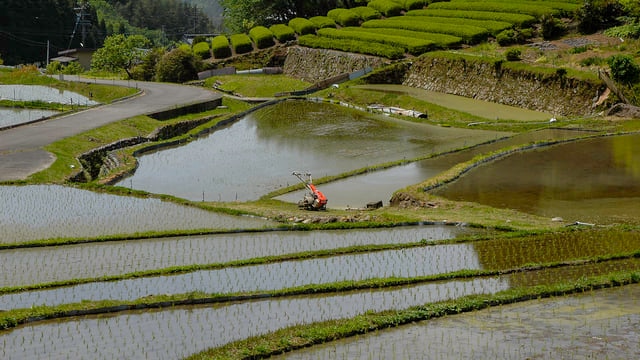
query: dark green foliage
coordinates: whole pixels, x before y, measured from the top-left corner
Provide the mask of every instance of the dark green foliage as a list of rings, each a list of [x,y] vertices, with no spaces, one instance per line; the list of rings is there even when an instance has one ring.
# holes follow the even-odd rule
[[[607,62],[604,58],[598,57],[589,57],[580,61],[580,65],[586,67],[594,65],[599,66],[603,65]]]
[[[253,46],[252,42],[250,38],[247,34],[241,33],[237,33],[239,34],[234,34],[230,36],[230,40],[231,46],[237,54],[241,54],[249,52],[253,50]]]
[[[302,18],[294,18],[289,21],[288,25],[293,28],[296,33],[300,35],[313,34],[316,30],[316,26],[313,22],[308,19]]]
[[[282,43],[288,41],[295,40],[296,37],[295,32],[292,28],[284,24],[277,24],[273,25],[269,28],[274,35],[278,41]]]
[[[274,45],[274,39],[273,41],[274,35],[270,30],[263,26],[256,26],[250,30],[249,35],[255,44],[258,49],[262,49],[270,47]]]
[[[132,78],[138,80],[147,81],[151,81],[155,80],[156,76],[156,69],[157,65],[162,57],[163,57],[166,51],[162,48],[155,48],[145,54],[143,58],[141,63],[135,66],[132,70]]]
[[[505,58],[509,61],[518,61],[520,60],[521,52],[519,49],[513,48],[509,48],[505,53]]]
[[[634,60],[632,56],[626,55],[613,55],[606,60],[611,69],[611,73],[614,80],[620,82],[624,84],[631,85],[637,83],[640,79],[640,67]]]
[[[192,52],[187,52],[178,48],[171,51],[163,56],[157,65],[156,74],[157,80],[163,82],[167,82],[182,83],[188,81],[197,79],[197,76],[200,66],[195,56]]]
[[[584,3],[577,12],[577,17],[579,21],[578,30],[582,33],[589,34],[594,33],[599,30],[608,28],[619,24],[617,18],[623,15],[624,11],[622,6],[617,0],[597,0],[593,1],[585,1]]]
[[[525,41],[533,35],[531,29],[526,29],[522,30],[518,29],[508,29],[501,32],[496,36],[496,40],[500,46],[507,46],[515,44],[521,44],[525,42]]]
[[[220,35],[215,37],[211,41],[211,46],[214,57],[218,59],[227,57],[231,56],[231,52],[230,45],[228,38],[224,35]]]
[[[566,32],[566,27],[562,21],[553,17],[552,15],[545,15],[541,17],[541,30],[543,39],[548,40],[555,39],[562,35]]]

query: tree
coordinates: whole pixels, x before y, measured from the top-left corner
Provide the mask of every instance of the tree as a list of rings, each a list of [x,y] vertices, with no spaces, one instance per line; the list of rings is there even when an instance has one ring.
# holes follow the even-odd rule
[[[157,81],[182,83],[188,81],[197,79],[198,72],[200,68],[201,61],[190,51],[186,51],[180,48],[176,48],[163,56],[157,64],[156,73]]]
[[[579,20],[578,29],[581,33],[590,34],[602,29],[605,29],[616,25],[620,22],[616,19],[624,14],[623,6],[616,0],[593,0],[591,1],[585,1],[583,5],[577,10],[577,17]]]
[[[110,36],[105,39],[104,46],[95,52],[92,59],[92,69],[114,72],[124,70],[127,74],[129,78],[133,78],[131,71],[132,67],[140,62],[151,45],[150,41],[145,37],[140,35],[134,35],[128,36],[120,34]]]

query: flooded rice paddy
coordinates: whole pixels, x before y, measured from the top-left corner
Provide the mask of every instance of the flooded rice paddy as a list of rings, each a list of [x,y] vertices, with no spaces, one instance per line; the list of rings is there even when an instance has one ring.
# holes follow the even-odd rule
[[[121,181],[118,185],[158,193],[169,194],[192,200],[223,201],[238,201],[254,200],[277,189],[298,183],[297,179],[291,175],[292,171],[311,172],[316,177],[335,175],[364,167],[387,162],[413,158],[446,151],[487,141],[509,135],[502,132],[447,128],[408,122],[348,109],[332,104],[301,101],[286,101],[252,113],[233,124],[189,144],[144,155],[139,158],[139,166],[134,175]]]
[[[582,131],[557,129],[545,129],[516,135],[476,146],[466,150],[449,153],[427,159],[343,179],[319,185],[322,192],[330,199],[328,206],[332,208],[357,208],[364,207],[367,202],[382,200],[385,204],[391,197],[394,192],[404,187],[422,182],[450,168],[459,163],[468,161],[478,155],[517,145],[543,141],[568,139],[590,134]],[[287,202],[297,203],[304,195],[304,190],[291,192],[275,198]]]
[[[284,231],[228,234],[135,240],[7,250],[0,251],[0,263],[14,271],[1,273],[0,278],[0,287],[17,286],[82,278],[93,278],[195,264],[213,264],[311,251],[328,250],[353,246],[412,243],[450,239],[461,235],[478,233],[480,231],[456,226],[428,225],[430,226],[408,226],[385,229],[372,229],[353,231]]]
[[[253,228],[272,227],[274,223],[258,218],[233,216],[213,213],[192,207],[178,205],[152,198],[146,199],[97,193],[73,188],[53,185],[34,185],[32,186],[0,186],[0,203],[3,207],[0,217],[0,243],[17,243],[31,240],[66,237],[94,237],[98,236],[178,229]]]
[[[6,127],[18,125],[45,118],[58,114],[60,112],[48,110],[32,109],[22,109],[4,108],[0,107],[0,129]]]
[[[494,293],[508,288],[507,281],[497,278],[482,279],[436,283],[398,289],[356,292],[337,295],[283,298],[232,304],[172,308],[159,311],[153,310],[128,312],[115,315],[88,316],[27,325],[2,333],[0,337],[0,355],[4,360],[48,357],[53,358],[79,358],[106,359],[123,358],[176,359],[185,357],[213,346],[220,346],[233,341],[270,332],[285,327],[334,319],[349,318],[365,312],[407,308],[411,306],[474,294]]]
[[[91,106],[99,104],[99,103],[79,94],[65,90],[61,90],[47,86],[35,85],[0,85],[0,100],[23,101],[39,101],[62,104],[86,106]]]
[[[273,358],[290,360],[299,359],[414,359],[423,358],[448,360],[461,359],[638,359],[640,355],[640,285],[631,285],[620,288],[595,291],[577,295],[535,300],[528,302],[489,308],[476,312],[440,318],[337,341],[297,351]]]
[[[578,221],[601,224],[620,223],[637,223],[640,216],[640,135],[629,135],[605,137],[572,142],[518,153],[477,168],[447,186],[434,190],[433,193],[454,200],[476,202],[499,208],[509,208],[546,217],[560,217],[570,222]]]

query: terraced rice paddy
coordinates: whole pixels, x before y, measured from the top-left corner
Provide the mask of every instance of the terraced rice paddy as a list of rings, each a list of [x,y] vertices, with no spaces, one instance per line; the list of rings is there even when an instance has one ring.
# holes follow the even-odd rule
[[[0,204],[11,207],[11,211],[1,211],[0,216],[0,244],[20,243],[38,239],[92,237],[166,230],[225,229],[274,227],[274,223],[257,218],[232,216],[221,214],[216,214],[193,207],[182,206],[152,198],[145,199],[97,193],[68,187],[49,185],[34,185],[30,186],[0,186]]]
[[[20,109],[4,108],[0,107],[0,129],[6,127],[13,126],[26,123],[48,117],[52,116],[58,113],[57,111],[46,110],[28,109]]]

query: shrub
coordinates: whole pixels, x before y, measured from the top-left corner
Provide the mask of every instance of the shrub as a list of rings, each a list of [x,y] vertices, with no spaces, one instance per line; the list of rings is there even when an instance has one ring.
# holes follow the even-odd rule
[[[584,59],[579,62],[581,66],[587,67],[595,65],[596,66],[600,66],[606,63],[605,59],[604,59],[600,57],[589,57]]]
[[[637,65],[632,57],[628,55],[613,55],[606,60],[611,70],[612,78],[617,81],[625,84],[630,85],[637,83],[640,79],[640,66]]]
[[[193,51],[196,55],[201,57],[203,59],[207,59],[211,57],[211,53],[210,48],[208,42],[199,42],[193,45]]]
[[[215,58],[225,58],[231,56],[231,52],[230,45],[228,38],[224,35],[218,35],[211,40],[211,46],[213,54]]]
[[[493,2],[477,1],[451,1],[449,2],[437,2],[429,5],[429,9],[442,9],[455,10],[478,11],[506,13],[525,14],[533,16],[538,19],[545,15],[551,14],[560,15],[562,11],[555,10],[551,7],[546,5],[544,1],[539,1],[537,5],[532,2],[525,3],[517,2],[503,2],[497,1]],[[575,9],[579,6],[576,4],[567,4]],[[560,3],[552,3],[555,5]]]
[[[247,34],[242,33],[238,33],[230,36],[230,40],[231,46],[236,53],[237,54],[241,54],[249,52],[253,50],[253,45],[251,39]]]
[[[523,44],[526,40],[532,36],[532,29],[525,29],[521,30],[515,29],[508,29],[501,32],[496,36],[496,40],[500,46],[507,46],[515,44]]]
[[[304,18],[297,17],[290,20],[288,24],[291,28],[293,28],[296,33],[300,35],[312,34],[316,32],[316,27],[314,23],[308,19]]]
[[[167,82],[175,82],[180,83],[197,79],[197,76],[200,65],[192,52],[177,48],[165,54],[160,60],[157,65],[156,74],[158,81]]]
[[[447,24],[439,23],[420,22],[412,21],[408,16],[406,19],[398,18],[382,20],[371,20],[364,23],[360,26],[367,28],[391,28],[408,30],[431,33],[447,34],[459,37],[465,42],[470,43],[477,43],[487,39],[489,33],[487,29],[474,26]]]
[[[566,27],[562,21],[558,19],[556,19],[551,15],[544,15],[541,19],[541,30],[543,39],[548,40],[554,39],[560,36],[566,32]]]
[[[526,27],[530,26],[536,22],[536,18],[530,15],[524,14],[510,13],[487,11],[460,10],[438,9],[434,9],[430,8],[419,10],[413,10],[406,13],[407,16],[428,16],[441,17],[458,18],[482,20],[490,20],[507,22],[520,27]]]
[[[359,15],[352,11],[348,9],[340,8],[335,8],[337,9],[330,10],[327,14],[328,17],[332,19],[338,24],[342,26],[355,26],[359,25],[360,19]]]
[[[617,19],[624,14],[623,6],[616,0],[596,0],[594,1],[585,1],[583,5],[577,10],[577,17],[579,21],[578,30],[582,33],[589,34],[594,33],[599,30],[608,28],[619,24]]]
[[[413,55],[419,55],[434,49],[434,42],[418,38],[413,38],[401,36],[397,36],[382,34],[376,34],[357,30],[360,28],[354,28],[350,31],[346,29],[322,29],[318,31],[318,35],[335,39],[347,39],[373,43],[379,43],[401,48]]]
[[[292,28],[287,25],[283,24],[275,24],[269,28],[279,42],[285,42],[295,40],[296,37],[295,32]]]
[[[273,34],[270,30],[263,26],[256,26],[249,31],[249,35],[255,44],[258,49],[262,49],[270,47],[274,45]]]
[[[366,21],[376,19],[380,19],[382,15],[376,10],[370,7],[366,6],[359,6],[357,7],[351,8],[351,12],[352,11],[358,15],[363,21]]]
[[[368,6],[376,10],[382,14],[387,17],[396,16],[400,15],[403,7],[396,3],[389,0],[373,0],[368,3],[367,7]]]
[[[462,39],[453,35],[421,32],[408,30],[387,28],[366,28],[359,27],[355,28],[343,28],[342,31],[354,31],[367,32],[375,34],[389,35],[426,40],[433,42],[435,47],[444,48],[448,48],[460,45],[462,43]]]
[[[422,16],[414,16],[410,17],[403,16],[399,17],[393,17],[387,20],[405,20],[409,19],[413,21],[424,23],[438,23],[452,25],[456,25],[473,26],[486,29],[493,34],[497,34],[502,31],[507,29],[512,28],[512,24],[504,21],[488,20],[470,19],[466,18],[448,17]]]
[[[62,73],[72,75],[80,74],[84,72],[85,72],[85,70],[81,64],[77,61],[72,61],[67,65],[62,68]]]
[[[508,61],[518,61],[520,60],[521,52],[519,49],[514,48],[510,48],[505,52],[505,56]]]
[[[317,29],[326,28],[336,28],[337,26],[335,21],[331,18],[327,16],[316,16],[308,19],[314,23]]]
[[[60,62],[56,61],[52,61],[47,65],[46,70],[47,74],[60,74],[62,69],[62,65]]]

